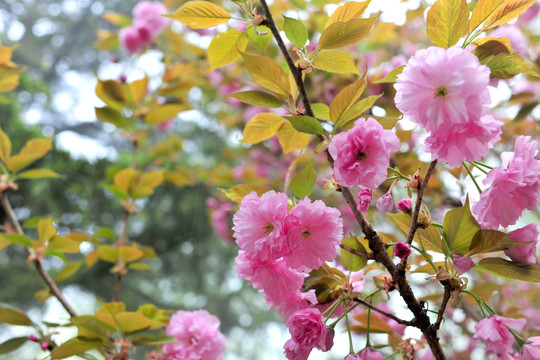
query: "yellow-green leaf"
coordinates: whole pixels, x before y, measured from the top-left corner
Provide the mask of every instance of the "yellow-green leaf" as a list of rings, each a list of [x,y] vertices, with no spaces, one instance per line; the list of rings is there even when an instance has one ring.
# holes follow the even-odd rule
[[[139,173],[135,169],[131,168],[127,168],[122,170],[115,174],[114,179],[114,186],[126,194],[128,194],[130,189],[133,185]]]
[[[472,215],[469,206],[468,197],[463,207],[451,210],[447,212],[444,218],[443,231],[444,236],[452,252],[462,255],[465,255],[469,250],[474,236],[480,229],[480,227]]]
[[[56,235],[57,236],[53,236],[49,243],[48,248],[49,251],[61,252],[70,253],[78,253],[80,250],[80,242],[72,239],[68,237]]]
[[[540,282],[540,267],[534,263],[518,263],[499,258],[487,258],[482,260],[474,267],[478,270],[510,280],[517,280],[531,282]]]
[[[302,170],[293,176],[290,184],[290,188],[296,197],[303,199],[307,196],[309,196],[314,189],[316,182],[317,178],[317,174],[313,167],[313,161],[309,161],[311,162]]]
[[[231,17],[227,11],[215,4],[205,1],[188,1],[174,13],[166,16],[178,21],[193,29],[208,28],[227,22]]]
[[[23,345],[27,340],[28,342],[28,337],[26,336],[22,337],[12,338],[0,344],[0,354],[5,354],[13,351],[17,349]]]
[[[232,97],[237,99],[243,102],[248,104],[262,107],[273,108],[278,108],[282,105],[281,101],[272,95],[268,93],[261,91],[244,91],[225,96],[228,97]]]
[[[27,315],[21,311],[17,309],[5,307],[0,307],[0,323],[12,325],[25,326],[31,326],[34,324]]]
[[[120,128],[125,128],[129,122],[124,117],[121,112],[110,106],[104,106],[106,107],[96,108],[95,109],[96,118],[100,121],[110,123]]]
[[[127,245],[121,246],[119,250],[119,253],[122,258],[122,260],[126,262],[126,263],[135,261],[141,259],[144,255],[142,251],[137,247],[135,243],[133,243],[133,244],[129,246]]]
[[[35,170],[30,170],[19,173],[17,176],[20,179],[31,179],[50,178],[59,178],[62,176],[61,175],[51,170],[45,169],[33,169]]]
[[[367,256],[363,257],[353,254],[345,249],[341,248],[341,256],[343,264],[345,268],[351,271],[358,271],[364,267],[367,263]],[[343,239],[341,243],[345,246],[349,248],[357,251],[367,255],[367,252],[365,248],[355,237],[351,236]]]
[[[339,21],[346,22],[353,18],[361,17],[366,9],[370,5],[371,0],[366,1],[362,2],[349,1],[337,8],[334,12],[329,18],[325,26],[325,29],[334,23]]]
[[[482,25],[481,32],[503,24],[520,15],[536,2],[536,0],[479,0],[472,13],[469,27],[470,33]]]
[[[284,16],[284,23],[283,28],[287,38],[288,38],[290,42],[298,48],[303,48],[308,40],[308,31],[304,24],[300,21],[296,19]]]
[[[177,186],[181,187],[189,185],[192,185],[196,183],[196,179],[193,173],[187,169],[181,168],[177,168],[176,170],[165,173],[165,181],[171,183],[175,184]]]
[[[352,325],[351,330],[358,333],[366,333],[367,329],[368,317],[369,316],[369,329],[370,333],[385,333],[390,334],[394,332],[394,331],[390,325],[388,325],[387,321],[382,318],[378,315],[372,311],[369,315],[367,311],[354,315],[353,318],[361,323],[361,325]]]
[[[0,160],[5,163],[8,158],[9,158],[11,154],[12,144],[8,136],[3,132],[1,128],[0,129]]]
[[[146,75],[144,78],[134,81],[131,83],[127,85],[131,99],[130,100],[135,103],[138,103],[142,101],[146,95],[147,94],[147,90],[149,79]]]
[[[321,134],[325,131],[324,130],[320,122],[316,119],[312,117],[308,116],[287,116],[284,118],[288,119],[295,129],[303,133],[316,135]]]
[[[152,325],[152,321],[140,313],[136,312],[123,312],[115,315],[115,320],[123,334],[130,334],[150,328]]]
[[[339,127],[345,126],[348,122],[353,121],[357,119],[365,112],[369,110],[373,106],[377,99],[381,97],[383,94],[373,95],[363,99],[353,106],[342,115],[339,120],[335,125],[334,132],[339,129]]]
[[[530,65],[516,52],[511,54],[502,53],[495,55],[493,55],[481,60],[482,64],[486,65],[491,69],[491,78],[507,79],[511,78],[521,73],[537,77],[540,77],[540,73],[539,73],[532,69]]]
[[[38,232],[39,240],[43,243],[44,243],[50,240],[56,235],[57,231],[57,230],[54,226],[52,220],[52,218],[48,218],[46,219],[40,220],[38,224]]]
[[[284,123],[284,119],[280,116],[275,114],[269,113],[261,113],[254,116],[247,124],[244,130],[244,137],[241,141],[245,143],[250,143],[254,144],[273,137]]]
[[[231,29],[216,36],[211,42],[208,48],[208,57],[210,65],[210,72],[220,67],[227,65],[237,59],[240,55],[239,51],[244,51],[248,42],[247,36],[245,36],[243,31]]]
[[[311,105],[312,109],[313,112],[316,118],[322,120],[326,121],[330,121],[330,112],[329,108],[326,104],[320,103],[315,103]]]
[[[474,236],[471,243],[470,248],[467,255],[470,256],[476,254],[483,253],[487,253],[505,250],[521,244],[522,245],[524,243],[517,242],[512,239],[508,234],[495,230],[485,229],[480,229]]]
[[[469,9],[466,0],[437,0],[428,12],[426,22],[427,34],[434,45],[445,48],[449,48],[457,43],[461,37],[467,34],[469,26]]]
[[[365,73],[362,77],[339,92],[330,105],[330,119],[335,125],[341,118],[351,107],[357,103],[361,96],[365,88],[366,84],[365,77]]]
[[[257,49],[263,55],[266,47],[273,37],[270,29],[263,25],[259,25],[255,27],[254,25],[250,25],[246,30],[246,34],[249,40]]]
[[[0,92],[5,92],[10,91],[16,88],[19,84],[20,75],[25,69],[17,69],[9,67],[1,66],[0,69]]]
[[[288,153],[292,151],[301,149],[305,147],[309,144],[310,136],[309,134],[302,133],[298,131],[293,127],[291,123],[285,122],[278,131],[278,138],[279,142],[282,147],[284,153]]]
[[[402,72],[405,67],[405,65],[401,65],[394,69],[389,72],[384,78],[377,80],[373,82],[374,84],[383,83],[392,83],[396,82],[398,75]]]
[[[6,165],[9,170],[13,172],[17,172],[26,167],[37,160],[45,156],[52,148],[52,137],[47,139],[32,139],[27,142],[24,146],[19,154],[11,157],[6,160]]]
[[[60,282],[67,279],[76,273],[79,268],[81,267],[82,263],[82,261],[76,261],[78,262],[73,262],[68,264],[59,272],[55,278],[55,282]]]
[[[472,52],[478,57],[480,61],[490,56],[495,55],[502,53],[510,54],[514,51],[511,46],[509,39],[500,37],[497,38],[493,37],[487,37],[476,40],[473,44],[477,46]]]
[[[368,35],[374,22],[375,22],[377,18],[369,18],[365,19],[361,18],[353,18],[345,22],[339,21],[332,24],[323,31],[319,40],[319,47],[322,49],[336,49],[345,47],[353,44],[359,41]]]
[[[245,196],[254,191],[260,196],[265,193],[273,189],[271,189],[263,186],[255,185],[240,184],[227,189],[222,188],[218,188],[228,199],[239,204]]]
[[[261,86],[266,88],[283,97],[288,97],[291,91],[289,81],[287,76],[279,64],[278,64],[273,60],[264,56],[255,56],[244,54],[242,54],[245,60],[247,70],[250,74],[255,82]]]
[[[65,342],[52,351],[50,355],[52,359],[63,359],[71,356],[76,355],[82,354],[87,351],[102,346],[102,341],[85,341],[74,338]]]
[[[345,52],[336,50],[321,50],[313,60],[312,62],[314,66],[322,70],[338,73],[352,73],[359,74],[358,70],[355,65],[353,60],[350,55]]]
[[[165,104],[157,107],[152,108],[146,115],[144,121],[149,124],[158,125],[173,119],[180,112],[189,109],[189,106],[186,104]]]
[[[104,261],[112,263],[116,263],[118,259],[119,255],[119,251],[114,246],[108,245],[99,245],[97,249],[97,254],[100,259]]]
[[[118,314],[126,311],[125,303],[121,302],[103,303],[100,302],[101,306],[99,310],[95,312],[95,317],[97,319],[111,328],[114,329],[118,326],[114,317]]]

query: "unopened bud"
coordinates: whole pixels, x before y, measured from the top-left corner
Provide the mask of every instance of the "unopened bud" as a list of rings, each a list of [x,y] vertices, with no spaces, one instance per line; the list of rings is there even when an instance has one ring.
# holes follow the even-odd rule
[[[298,63],[298,67],[305,70],[306,69],[309,67],[310,67],[311,63],[308,58],[302,58]]]
[[[42,342],[41,345],[40,344],[42,350],[47,350],[49,346],[50,345],[46,342]]]
[[[30,340],[28,341],[37,342],[39,341],[38,337],[37,337],[34,335],[30,335],[28,339]]]
[[[413,189],[417,189],[418,190],[420,186],[420,168],[418,168],[418,170],[412,175],[411,179],[408,184],[409,187]]]
[[[407,258],[411,253],[410,247],[407,243],[399,242],[395,244],[394,255],[400,258],[401,259]]]
[[[407,213],[411,213],[412,207],[412,201],[409,199],[404,199],[400,201],[399,201],[397,205],[397,209],[403,212]]]
[[[447,280],[451,278],[451,274],[444,268],[440,266],[439,265],[438,271],[436,277],[437,280],[440,281]]]

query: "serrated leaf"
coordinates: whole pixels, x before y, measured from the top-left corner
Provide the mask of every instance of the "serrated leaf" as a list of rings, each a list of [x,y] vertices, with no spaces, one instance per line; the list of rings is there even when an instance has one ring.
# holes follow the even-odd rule
[[[289,41],[298,48],[303,48],[308,40],[308,31],[304,24],[300,21],[296,19],[284,16],[284,22],[283,29]]]
[[[131,262],[136,261],[142,258],[144,254],[137,246],[134,242],[132,245],[127,245],[121,246],[119,250],[119,254],[123,261],[127,263]]]
[[[317,135],[318,134],[323,134],[324,130],[320,122],[316,119],[312,117],[308,116],[284,116],[293,126],[297,130],[304,133]]]
[[[139,306],[137,310],[138,313],[140,313],[152,321],[152,325],[150,328],[150,330],[158,329],[165,326],[169,323],[169,318],[167,315],[168,311],[159,309],[153,304],[147,304]]]
[[[174,13],[169,15],[163,15],[165,16],[181,22],[187,26],[193,29],[209,28],[229,21],[231,17],[227,11],[215,4],[205,1],[188,1]]]
[[[323,31],[319,40],[319,47],[322,49],[336,49],[345,47],[354,44],[362,39],[370,33],[373,24],[378,18],[370,18],[366,19],[360,18],[353,18],[345,22],[339,21],[332,24]]]
[[[116,329],[118,325],[117,324],[115,318],[117,314],[127,311],[124,303],[120,302],[104,303],[100,302],[101,306],[99,310],[95,312],[95,316],[98,320],[112,329]]]
[[[496,230],[480,229],[474,236],[472,240],[470,248],[467,255],[468,256],[481,253],[487,253],[505,250],[524,243],[515,242],[508,234]]]
[[[358,69],[356,67],[353,60],[350,55],[345,52],[337,50],[321,50],[312,61],[313,65],[318,68],[325,71],[337,73],[354,73],[359,75]]]
[[[152,125],[158,125],[173,119],[182,111],[189,109],[189,105],[185,104],[165,104],[153,108],[147,113],[144,119],[145,122]]]
[[[152,325],[152,321],[140,313],[136,312],[122,312],[115,315],[115,319],[122,333],[126,334],[130,334],[144,330],[149,329]]]
[[[76,273],[79,268],[80,268],[82,264],[82,260],[77,262],[73,262],[68,264],[56,275],[55,280],[56,282],[60,282],[67,279]]]
[[[443,233],[446,240],[451,251],[464,256],[468,251],[471,245],[474,236],[480,229],[479,225],[472,215],[470,210],[468,197],[463,207],[451,210],[447,212],[444,218],[443,229]]]
[[[244,51],[248,43],[248,39],[241,30],[231,29],[223,33],[218,34],[211,42],[208,48],[208,58],[210,65],[209,72],[226,65],[236,60],[240,55],[239,51]]]
[[[529,263],[518,263],[499,258],[484,258],[475,267],[475,269],[509,280],[517,280],[531,282],[540,282],[540,268],[538,265]]]
[[[78,253],[80,250],[80,242],[65,236],[59,236],[57,235],[52,237],[49,243],[48,248],[49,251],[59,252],[72,253]]]
[[[257,84],[275,93],[284,97],[288,97],[291,91],[289,81],[287,76],[279,64],[278,64],[273,60],[264,56],[255,56],[244,54],[242,54],[245,60],[247,70]]]
[[[491,71],[490,78],[509,79],[521,73],[537,77],[540,77],[540,73],[534,71],[526,61],[517,53],[508,54],[504,53],[490,56],[481,60],[481,63],[489,67]]]
[[[57,231],[53,224],[52,218],[49,218],[41,220],[38,223],[38,232],[39,240],[43,243],[45,243],[50,240],[56,235]]]
[[[6,341],[0,344],[0,354],[5,354],[13,351],[17,349],[23,345],[28,341],[28,337],[16,337],[18,338],[13,338]]]
[[[401,65],[394,69],[389,72],[384,78],[374,81],[373,82],[374,84],[385,83],[395,83],[399,74],[402,72],[406,65]]]
[[[301,149],[305,147],[309,144],[310,137],[309,134],[302,133],[293,128],[292,123],[286,122],[278,129],[278,138],[279,142],[282,147],[284,153],[289,153],[289,152]]]
[[[334,12],[329,18],[325,26],[325,29],[332,24],[339,21],[344,22],[357,17],[361,17],[366,9],[370,5],[371,0],[366,1],[362,2],[349,1],[337,8]]]
[[[128,122],[119,111],[109,106],[99,108],[95,108],[95,113],[98,120],[102,122],[106,122],[114,125],[120,128],[125,128],[128,124]]]
[[[469,28],[470,32],[474,31],[476,29],[481,25],[481,29],[479,32],[487,30],[503,24],[520,15],[536,2],[536,0],[479,0],[472,12]]]
[[[427,34],[434,45],[439,47],[448,48],[456,44],[462,36],[467,34],[469,26],[469,9],[466,0],[437,0],[428,12],[426,23]]]
[[[346,250],[342,248],[341,251],[341,259],[346,269],[352,271],[358,271],[365,267],[367,263],[367,257],[363,257],[353,254]],[[365,254],[367,255],[367,252],[365,248],[355,237],[351,236],[352,237],[347,237],[342,240],[342,245]]]
[[[50,355],[52,359],[63,359],[75,355],[83,354],[85,352],[92,349],[98,348],[104,344],[100,341],[83,341],[76,338],[73,338],[60,345],[56,349],[52,351]]]
[[[3,132],[1,128],[0,129],[0,160],[5,163],[8,158],[10,157],[12,149],[12,144],[8,136]]]
[[[270,138],[277,134],[278,131],[285,121],[281,116],[271,113],[259,113],[252,118],[246,125],[244,129],[243,138],[240,142],[255,144]]]
[[[45,156],[52,148],[52,138],[48,138],[46,139],[32,139],[27,142],[23,147],[18,155],[12,156],[6,160],[5,164],[9,170],[13,172],[17,172],[24,168],[28,166],[37,160]]]
[[[78,340],[88,340],[92,341],[101,340],[107,341],[107,330],[94,316],[87,315],[83,316],[72,317],[71,322],[78,328]]]
[[[128,194],[136,179],[139,173],[139,172],[132,168],[127,168],[122,170],[121,170],[115,174],[113,179],[115,187],[126,194]]]
[[[499,38],[491,37],[484,37],[486,38],[477,39],[473,44],[477,46],[472,52],[477,56],[480,61],[492,55],[496,55],[501,53],[505,53],[509,54],[515,51],[511,47],[510,41],[506,38],[498,37]]]
[[[354,105],[358,102],[365,88],[366,84],[365,77],[365,73],[361,78],[357,80],[338,93],[336,97],[333,100],[330,105],[330,117],[331,121],[335,124],[339,122],[342,116]]]
[[[12,325],[23,326],[31,326],[34,324],[27,315],[21,311],[13,308],[0,307],[0,323]]]
[[[383,94],[373,95],[363,99],[353,106],[343,114],[339,120],[335,125],[334,132],[349,122],[354,121],[360,117],[364,113],[369,110],[373,106],[377,99],[379,99]]]
[[[104,261],[112,263],[116,263],[118,259],[119,255],[119,251],[114,246],[108,245],[99,245],[97,248],[97,254],[100,259]]]
[[[269,42],[272,40],[272,34],[269,28],[263,25],[259,25],[256,27],[252,25],[246,29],[246,34],[249,40],[257,49],[261,54],[264,54],[264,51]]]
[[[261,91],[244,91],[225,96],[228,97],[232,97],[237,99],[243,102],[248,104],[262,107],[273,108],[278,108],[282,105],[281,101],[272,95],[268,93]]]
[[[218,188],[228,199],[239,204],[245,196],[254,191],[260,196],[265,193],[273,189],[262,186],[256,185],[240,184],[227,189],[222,188]]]
[[[313,168],[312,160],[305,168],[293,176],[290,184],[290,188],[296,197],[303,199],[307,196],[309,196],[314,189],[316,183],[317,175],[316,171]]]
[[[329,107],[325,104],[321,103],[315,103],[311,105],[312,109],[313,112],[316,118],[325,121],[330,121],[330,111]]]

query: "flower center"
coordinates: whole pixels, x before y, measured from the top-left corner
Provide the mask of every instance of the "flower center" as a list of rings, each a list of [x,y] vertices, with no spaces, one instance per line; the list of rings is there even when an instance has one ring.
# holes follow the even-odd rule
[[[441,97],[445,98],[448,94],[448,90],[443,86],[439,87],[438,87],[435,92],[435,97]]]
[[[367,155],[367,154],[362,151],[358,151],[356,159],[360,161],[366,159]]]
[[[268,234],[273,231],[274,227],[271,223],[267,224],[263,227],[265,235],[266,234]]]
[[[308,238],[311,234],[308,228],[305,228],[307,229],[302,232],[302,236],[307,238],[307,236]]]

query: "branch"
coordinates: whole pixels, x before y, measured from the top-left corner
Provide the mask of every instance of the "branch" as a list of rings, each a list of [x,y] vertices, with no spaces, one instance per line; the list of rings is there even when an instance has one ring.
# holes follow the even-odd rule
[[[413,321],[403,320],[392,314],[384,311],[363,300],[359,298],[353,298],[354,301],[359,303],[391,319],[395,321],[400,324],[408,326],[415,326]]]
[[[36,258],[32,261],[36,269],[54,297],[56,297],[71,317],[77,316],[77,314],[64,297],[54,281],[43,267],[43,266],[40,260]],[[12,207],[5,191],[0,194],[1,203],[10,221],[16,230],[19,235],[24,235],[24,232],[20,224],[15,215]],[[32,254],[29,248],[25,247],[26,250],[29,255],[33,255]]]
[[[374,260],[374,258],[373,254],[365,253],[362,252],[351,248],[345,245],[341,244],[340,243],[340,247],[346,251],[352,254],[360,257],[366,260]]]
[[[448,280],[444,280],[440,282],[444,287],[444,293],[443,298],[440,309],[439,309],[436,322],[432,325],[432,327],[436,332],[440,327],[440,325],[443,319],[445,310],[447,306],[449,300],[451,296],[451,293],[453,289]]]

